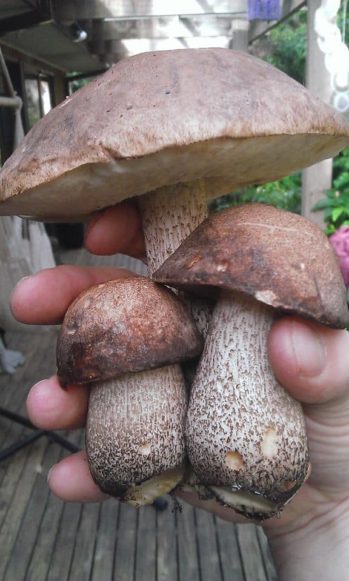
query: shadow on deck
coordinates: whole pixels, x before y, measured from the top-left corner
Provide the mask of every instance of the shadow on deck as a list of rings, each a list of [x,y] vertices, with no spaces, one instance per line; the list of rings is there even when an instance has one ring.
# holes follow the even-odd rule
[[[168,508],[160,513],[150,506],[138,510],[111,499],[102,504],[63,503],[50,493],[46,481],[48,471],[66,452],[58,445],[44,437],[0,464],[0,580],[7,581],[229,581],[275,581],[276,577],[264,533],[253,525],[235,525],[221,521],[210,514],[183,504],[181,510],[176,510],[170,498]],[[56,328],[37,333],[19,332],[8,334],[9,347],[24,352],[26,360],[13,376],[0,375],[0,406],[25,415],[25,400],[30,387],[34,382],[55,373],[55,352]],[[0,417],[0,450],[29,433],[27,429]],[[66,253],[64,262],[88,263],[90,259],[83,253]],[[74,445],[83,446],[84,434],[82,430],[64,434]],[[142,271],[142,266],[136,263],[125,263],[122,258],[121,264]]]

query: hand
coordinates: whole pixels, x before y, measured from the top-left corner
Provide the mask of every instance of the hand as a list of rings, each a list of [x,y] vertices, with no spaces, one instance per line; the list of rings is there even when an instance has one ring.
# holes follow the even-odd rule
[[[349,359],[349,334],[345,331],[332,330],[295,317],[286,317],[275,324],[269,336],[269,355],[274,372],[279,380],[292,395],[304,404],[311,457],[312,475],[295,498],[285,509],[280,519],[272,519],[263,523],[282,579],[298,581],[344,580],[349,578]],[[126,271],[110,268],[88,268],[64,266],[44,271],[20,282],[13,293],[12,308],[17,319],[30,324],[55,324],[61,321],[68,306],[81,291],[94,284],[110,279],[129,275]],[[39,427],[46,429],[69,429],[83,426],[86,418],[88,391],[85,387],[70,386],[65,392],[60,387],[56,377],[37,383],[30,392],[27,405],[30,418]],[[127,253],[133,256],[143,256],[144,248],[139,216],[131,204],[123,204],[96,216],[87,227],[86,248],[97,254]],[[49,476],[49,484],[53,492],[65,500],[94,501],[105,498],[90,477],[84,452],[69,457],[54,466]],[[181,498],[229,520],[247,522],[233,511],[211,501],[200,501],[195,494],[180,493]]]

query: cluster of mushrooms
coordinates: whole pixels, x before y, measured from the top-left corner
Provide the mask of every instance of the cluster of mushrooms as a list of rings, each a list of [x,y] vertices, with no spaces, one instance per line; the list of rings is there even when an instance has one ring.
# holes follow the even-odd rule
[[[277,514],[301,486],[310,471],[303,410],[276,381],[267,358],[267,336],[272,323],[282,313],[295,313],[338,329],[349,323],[345,286],[332,248],[318,227],[299,216],[256,203],[208,215],[208,201],[246,185],[274,180],[333,155],[349,144],[349,127],[339,115],[308,93],[306,89],[275,68],[247,54],[223,49],[189,49],[141,54],[125,60],[62,103],[35,125],[0,173],[0,213],[56,221],[84,219],[93,212],[129,198],[137,198],[145,236],[149,278],[132,276],[92,287],[77,298],[67,311],[57,346],[58,373],[62,384],[91,384],[86,439],[86,446],[91,474],[102,490],[138,507],[180,486],[196,489],[203,498],[214,498],[248,516],[263,519]],[[193,373],[185,373],[188,359],[198,365]]]

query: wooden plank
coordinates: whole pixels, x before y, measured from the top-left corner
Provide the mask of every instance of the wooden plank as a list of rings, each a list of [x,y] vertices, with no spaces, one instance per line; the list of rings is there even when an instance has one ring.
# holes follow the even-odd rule
[[[217,543],[215,522],[213,514],[196,508],[195,512],[196,522],[195,521],[198,544],[200,568],[200,577],[202,581],[221,581],[222,577],[222,572]]]
[[[55,532],[55,541],[52,553],[52,557],[47,577],[47,581],[54,581],[68,579],[72,565],[74,556],[75,544],[82,515],[83,505],[79,503],[66,503],[60,502],[62,509],[62,513],[59,525]],[[68,438],[81,448],[83,446],[84,438],[84,430],[78,430],[70,434]],[[69,452],[63,450],[62,456],[68,456]]]
[[[244,581],[245,579],[240,556],[240,552],[237,537],[236,525],[218,518],[216,518],[216,523],[218,539],[218,548],[222,569],[222,579],[225,581]]]
[[[263,559],[261,553],[256,531],[256,526],[252,524],[242,524],[244,525],[237,524],[237,534],[239,545],[242,564],[246,581],[267,581],[267,579],[264,568]]]
[[[114,557],[115,551],[116,537],[119,508],[119,502],[113,499],[111,499],[104,502],[101,507],[101,512],[99,526],[97,534],[95,552],[92,571],[91,581],[108,581],[113,579]]]
[[[267,538],[264,531],[261,527],[257,527],[256,530],[257,534],[257,538],[260,546],[262,556],[265,570],[268,581],[277,581],[277,575],[275,567],[270,550]]]
[[[114,571],[114,579],[117,581],[133,581],[134,579],[135,564],[136,558],[136,546],[138,515],[138,509],[122,504],[120,505],[119,516]]]
[[[156,579],[156,509],[150,505],[139,509],[138,518],[136,552],[135,581],[142,581],[145,579]]]
[[[75,542],[74,553],[69,577],[69,581],[84,581],[90,578],[96,541],[96,534],[98,529],[98,525],[101,506],[101,503],[91,503],[83,505],[81,517],[77,531]]]
[[[46,504],[45,511],[40,526],[26,576],[26,581],[36,581],[39,579],[46,579],[50,568],[52,553],[53,553],[64,507],[64,503],[51,493],[48,493],[48,499]],[[81,437],[79,432],[64,434],[69,440],[79,446]],[[53,463],[50,458],[49,462],[45,462],[44,470],[46,476]],[[60,457],[66,455],[66,450],[60,449]],[[61,558],[65,558],[65,555],[61,555]]]
[[[27,581],[38,581],[38,579],[46,579],[50,569],[52,558],[52,553],[54,549],[57,533],[62,515],[64,506],[63,502],[51,493],[48,498],[43,517],[30,561],[28,565],[27,573],[25,579]],[[66,555],[61,555],[62,560],[66,560]]]
[[[42,472],[37,473],[34,484],[32,493],[26,508],[16,540],[12,549],[11,556],[7,566],[4,581],[11,581],[15,579],[24,579],[26,571],[29,566],[32,554],[34,550],[39,530],[48,499],[49,491],[46,478],[48,467],[57,462],[60,455],[60,448],[55,444],[49,444],[46,449],[43,461]]]
[[[2,553],[2,557],[0,560],[0,579],[3,577],[11,552],[13,546],[21,526],[23,516],[32,493],[37,474],[36,470],[36,466],[40,465],[47,445],[47,439],[41,439],[32,446],[26,457],[25,467],[19,481],[2,525],[0,533],[0,545]]]
[[[47,581],[53,581],[68,580],[73,556],[76,536],[82,511],[82,505],[78,503],[64,503],[60,501],[63,508],[63,512],[59,528],[57,532],[56,541],[53,550],[50,566],[47,577]]]
[[[156,581],[177,581],[178,577],[178,569],[177,558],[178,544],[176,530],[176,517],[181,515],[176,513],[175,505],[172,504],[172,498],[168,497],[167,499],[169,503],[167,510],[156,512],[157,528],[157,572]]]
[[[193,507],[187,504],[183,503],[181,512],[178,513],[177,518],[178,550],[178,555],[179,581],[200,581],[200,565],[198,557],[198,549],[196,535],[194,509]]]

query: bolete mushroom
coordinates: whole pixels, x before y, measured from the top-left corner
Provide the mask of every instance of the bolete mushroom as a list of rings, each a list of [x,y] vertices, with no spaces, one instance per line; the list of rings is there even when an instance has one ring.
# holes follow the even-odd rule
[[[214,310],[200,363],[192,387],[187,418],[186,439],[189,460],[197,477],[224,503],[249,516],[263,519],[275,514],[290,500],[305,480],[309,467],[306,433],[301,406],[279,385],[268,362],[267,339],[269,329],[280,312],[295,313],[332,327],[345,327],[349,322],[345,287],[337,259],[327,238],[316,225],[298,215],[260,204],[251,204],[234,208],[212,215],[196,229],[154,275],[156,281],[192,292],[220,290],[220,297]]]
[[[128,198],[140,196],[150,273],[159,267],[189,233],[207,216],[207,199],[229,193],[238,187],[273,180],[335,154],[348,144],[349,132],[347,125],[340,115],[314,97],[302,86],[274,67],[247,54],[225,49],[211,48],[167,51],[140,54],[120,62],[59,105],[34,126],[0,172],[0,213],[25,215],[46,220],[69,221],[78,219]]]
[[[211,48],[145,53],[123,60],[59,105],[34,126],[0,172],[0,215],[18,214],[44,220],[63,221],[78,221],[96,211],[133,197],[139,197],[145,235],[148,264],[150,273],[157,269],[185,238],[207,215],[207,199],[228,193],[240,186],[273,180],[334,155],[348,143],[349,133],[348,126],[338,114],[315,98],[302,86],[268,64],[247,54],[224,49]]]
[[[63,384],[91,384],[86,437],[87,456],[92,476],[102,490],[137,506],[152,502],[159,496],[172,490],[182,477],[185,466],[184,428],[187,404],[187,394],[180,366],[175,363],[198,355],[202,349],[202,341],[185,305],[173,292],[142,277],[131,277],[93,286],[78,297],[68,309],[62,325],[57,346],[58,374]]]

